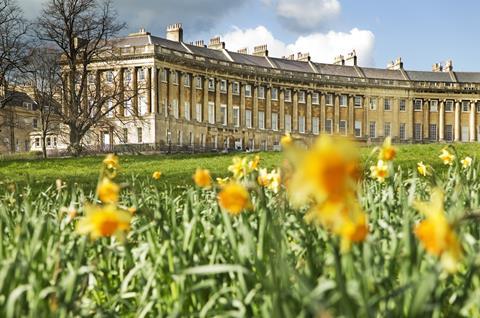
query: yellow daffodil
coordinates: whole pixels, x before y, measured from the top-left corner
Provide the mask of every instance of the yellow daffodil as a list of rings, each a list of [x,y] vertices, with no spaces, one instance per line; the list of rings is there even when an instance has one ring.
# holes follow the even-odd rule
[[[443,148],[439,157],[443,162],[446,165],[452,165],[454,161],[455,157],[452,153],[449,152],[447,148]]]
[[[463,168],[467,168],[471,166],[473,159],[470,157],[469,156],[465,157],[465,158],[461,160],[461,163]]]
[[[205,188],[210,188],[212,184],[212,179],[209,171],[210,170],[197,168],[195,174],[193,175],[193,179],[195,183],[198,187]]]
[[[415,234],[429,253],[440,258],[443,266],[446,270],[451,272],[455,271],[462,256],[461,246],[454,232],[445,215],[444,206],[444,194],[440,188],[434,188],[431,194],[431,198],[429,202],[424,202],[414,201],[414,207],[425,215],[426,219],[420,222],[415,228]]]
[[[394,159],[396,155],[397,151],[395,147],[393,147],[391,141],[391,137],[387,137],[384,142],[381,148],[380,149],[379,156],[379,160],[388,161],[390,161]]]
[[[417,170],[419,174],[423,176],[427,176],[428,172],[427,170],[427,166],[422,162],[418,162],[420,163],[417,163]]]
[[[218,178],[217,176],[216,181],[219,186],[223,186],[230,182],[230,178],[228,177],[222,178]]]
[[[152,177],[153,179],[158,180],[161,178],[162,173],[159,171],[155,171],[154,173],[153,171]]]
[[[118,169],[119,167],[119,160],[117,156],[113,154],[108,154],[104,160],[103,161],[104,164],[107,169]]]
[[[86,215],[78,222],[76,230],[78,234],[89,234],[92,239],[96,239],[100,237],[108,237],[114,235],[120,236],[130,229],[130,224],[132,216],[129,212],[120,210],[112,204],[102,206],[94,205],[88,205],[85,207]]]
[[[268,174],[267,169],[263,168],[259,170],[259,175],[257,179],[258,182],[260,186],[267,188],[275,193],[278,193],[280,187],[281,181],[280,172],[276,171],[278,170],[273,170],[269,173]]]
[[[231,182],[224,186],[220,193],[218,195],[218,202],[221,208],[225,210],[232,215],[236,215],[240,214],[243,210],[251,208],[251,203],[249,194],[246,188],[239,183]]]
[[[387,177],[388,179],[389,175],[389,168],[387,164],[382,160],[379,160],[375,166],[371,166],[370,168],[371,174],[371,178],[375,179],[379,182],[384,182]]]
[[[235,179],[239,179],[245,176],[247,172],[248,165],[247,158],[243,158],[235,157],[232,160],[233,164],[228,167],[228,170],[233,174],[233,178]]]
[[[286,135],[281,138],[280,143],[283,148],[287,148],[291,146],[293,144],[293,140],[290,134],[288,132]]]
[[[119,185],[113,182],[108,178],[103,178],[101,182],[99,184],[97,189],[97,193],[100,200],[105,203],[117,203],[119,199],[119,195],[120,189]]]
[[[259,185],[263,187],[267,187],[270,181],[269,180],[269,176],[266,168],[262,168],[259,170],[259,174],[257,180]]]
[[[256,155],[253,160],[249,161],[248,164],[248,170],[249,172],[256,171],[258,170],[260,161],[260,156]]]

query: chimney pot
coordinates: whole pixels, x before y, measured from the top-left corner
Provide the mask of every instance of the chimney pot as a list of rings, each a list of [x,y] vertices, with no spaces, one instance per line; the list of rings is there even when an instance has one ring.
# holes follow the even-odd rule
[[[183,31],[182,24],[180,23],[176,23],[174,24],[168,25],[166,29],[166,36],[167,40],[169,40],[179,42],[183,42]]]

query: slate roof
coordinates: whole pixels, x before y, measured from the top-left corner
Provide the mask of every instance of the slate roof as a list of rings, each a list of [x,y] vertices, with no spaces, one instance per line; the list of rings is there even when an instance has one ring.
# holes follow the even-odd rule
[[[291,71],[306,72],[310,72],[310,73],[314,72],[312,68],[309,64],[308,62],[298,61],[285,59],[269,57],[269,58],[276,67],[280,69]]]
[[[271,68],[271,65],[265,57],[261,56],[256,56],[252,55],[233,52],[228,51],[228,53],[234,61],[234,62],[244,64],[256,66],[261,67],[266,67]]]
[[[438,82],[454,82],[454,81],[451,76],[448,72],[438,72],[418,71],[406,71],[409,78],[413,81],[417,81]]]

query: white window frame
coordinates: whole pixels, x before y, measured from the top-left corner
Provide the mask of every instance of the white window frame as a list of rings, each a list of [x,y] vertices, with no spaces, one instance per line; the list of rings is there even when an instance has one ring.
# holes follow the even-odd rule
[[[196,121],[198,122],[202,122],[203,116],[202,109],[202,105],[201,103],[197,103],[196,106]]]
[[[415,98],[413,107],[414,111],[422,111],[423,107],[423,100],[421,99],[416,99]]]
[[[258,99],[265,99],[265,87],[261,86],[258,86]]]
[[[362,136],[362,122],[360,121],[355,121],[354,124],[354,134],[356,138],[357,136],[357,138]]]
[[[285,90],[284,97],[284,101],[287,102],[291,102],[292,100],[292,96],[291,91],[292,90],[289,89]]]
[[[302,103],[302,104],[306,102],[305,93],[306,92],[301,90],[299,91],[298,92],[298,103]]]
[[[348,107],[348,96],[344,94],[343,94],[339,96],[339,106],[344,108],[347,107]]]
[[[325,105],[328,106],[333,106],[334,102],[334,98],[332,93],[327,93],[325,96]]]
[[[298,116],[298,125],[299,133],[305,134],[303,133],[305,133],[306,123],[305,116]]]
[[[263,111],[259,111],[258,114],[258,128],[262,130],[266,129],[265,128],[265,112]]]
[[[371,97],[369,101],[369,110],[376,110],[378,105],[378,99],[375,97]]]
[[[363,97],[361,96],[355,96],[354,99],[354,107],[357,108],[362,108],[363,106]]]
[[[407,110],[407,103],[405,99],[400,99],[399,102],[399,111],[402,112],[406,112]]]
[[[328,134],[333,134],[333,120],[331,119],[326,119],[325,124],[325,133]]]
[[[391,122],[384,122],[384,137],[388,137],[389,135],[391,138],[392,132],[392,126]],[[388,133],[387,135],[387,131],[388,129]]]
[[[228,116],[227,105],[225,104],[221,104],[220,107],[221,122],[223,126],[227,126],[228,122]]]
[[[272,130],[274,131],[278,131],[278,113],[276,112],[272,112],[271,115],[271,122]]]
[[[252,122],[253,124],[252,115],[252,110],[248,109],[245,110],[246,126],[247,128],[251,128],[253,127]]]
[[[220,92],[225,93],[227,92],[227,81],[223,79],[220,82]]]
[[[384,111],[392,111],[392,99],[390,98],[384,98]]]
[[[445,112],[453,112],[455,108],[455,104],[453,100],[446,100],[445,103]]]
[[[232,111],[233,111],[232,114],[233,123],[235,127],[240,127],[240,110],[239,106],[233,106]]]
[[[252,86],[250,84],[246,84],[245,87],[245,97],[251,98],[252,96]]]
[[[278,89],[274,87],[272,88],[271,89],[271,99],[275,101],[279,100],[278,99]]]
[[[347,135],[348,129],[348,124],[347,120],[340,120],[339,123],[339,134],[343,135]],[[344,128],[342,130],[342,124],[344,124]]]
[[[430,112],[438,112],[438,100],[431,100],[430,103]]]
[[[319,117],[313,117],[312,120],[312,133],[316,135],[318,135],[320,132],[320,122]]]
[[[184,104],[184,115],[185,119],[189,121],[191,120],[190,107],[190,103],[189,101],[185,101]]]
[[[211,124],[215,124],[215,106],[214,102],[209,102],[208,105],[208,123]]]
[[[376,122],[374,121],[370,121],[369,124],[369,137],[372,138],[376,138],[377,136],[376,126]],[[372,132],[372,128],[373,126],[373,130]]]
[[[284,118],[285,124],[285,130],[288,134],[289,133],[292,131],[292,118],[290,114],[285,114]]]
[[[232,94],[235,95],[239,95],[240,93],[240,86],[239,82],[234,81],[232,84]]]
[[[320,99],[319,94],[318,92],[313,92],[312,95],[312,104],[317,105],[320,103]]]
[[[208,90],[211,91],[215,91],[215,79],[213,78],[209,78],[208,81]]]

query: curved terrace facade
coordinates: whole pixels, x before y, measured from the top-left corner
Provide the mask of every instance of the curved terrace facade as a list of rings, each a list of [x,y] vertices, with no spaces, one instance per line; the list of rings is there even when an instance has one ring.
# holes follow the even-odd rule
[[[116,127],[121,134],[105,131],[101,142],[111,144],[152,144],[202,147],[273,150],[278,148],[281,136],[288,132],[309,141],[320,133],[347,135],[360,141],[380,140],[387,136],[398,142],[443,142],[459,141],[472,142],[480,140],[480,73],[453,71],[452,63],[435,64],[432,71],[406,71],[400,58],[384,69],[357,66],[355,51],[345,57],[338,57],[333,64],[315,63],[306,53],[282,58],[270,57],[266,45],[255,47],[252,54],[247,54],[247,49],[236,52],[228,51],[219,37],[211,39],[207,47],[201,42],[183,43],[183,30],[179,23],[167,27],[166,38],[156,37],[142,30],[117,41],[118,56],[110,72],[121,75],[139,96],[119,109],[120,115],[128,116],[127,108],[141,116],[142,121],[118,121]]]

